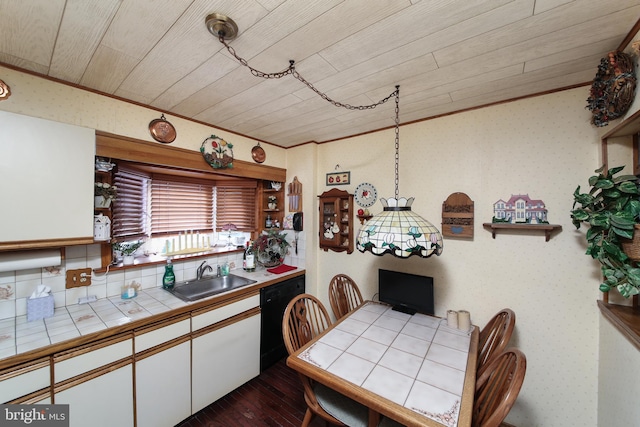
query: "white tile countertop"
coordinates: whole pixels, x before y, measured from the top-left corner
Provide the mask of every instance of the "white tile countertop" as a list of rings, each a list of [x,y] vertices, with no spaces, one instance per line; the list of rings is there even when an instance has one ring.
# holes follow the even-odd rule
[[[136,297],[124,300],[119,296],[104,298],[89,303],[72,305],[55,308],[53,317],[28,322],[26,315],[0,320],[0,359],[6,358],[68,340],[80,337],[166,312],[218,297],[224,294],[219,294],[193,302],[185,302],[160,287],[139,290]],[[300,273],[303,269],[298,269],[282,274],[275,274],[262,270],[252,273],[234,270],[234,274],[258,281],[245,287],[253,287],[276,280],[285,280]],[[242,288],[235,288],[232,292]]]

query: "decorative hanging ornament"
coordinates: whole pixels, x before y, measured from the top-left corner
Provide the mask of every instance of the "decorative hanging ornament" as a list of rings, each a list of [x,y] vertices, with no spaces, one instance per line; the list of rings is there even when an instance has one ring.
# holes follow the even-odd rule
[[[0,100],[4,100],[8,99],[11,94],[10,88],[9,87],[4,81],[0,80]]]
[[[166,119],[163,113],[160,118],[152,120],[149,124],[149,130],[152,137],[157,141],[163,143],[169,143],[173,142],[176,138],[177,134],[176,130],[172,124],[166,120]]]
[[[258,144],[252,148],[251,153],[253,160],[257,163],[262,163],[264,162],[266,158],[266,154],[263,148],[261,147],[259,141]]]
[[[212,135],[203,141],[200,150],[205,160],[212,168],[216,169],[233,168],[233,145],[221,138],[215,135]],[[211,153],[206,152],[206,148],[207,146],[213,149]]]
[[[614,51],[609,53],[607,57],[602,58],[596,75],[591,86],[590,95],[587,101],[587,107],[593,114],[591,123],[598,127],[606,126],[609,122],[622,116],[627,112],[634,99],[636,83],[636,77],[634,73],[634,62],[632,58],[623,52]]]

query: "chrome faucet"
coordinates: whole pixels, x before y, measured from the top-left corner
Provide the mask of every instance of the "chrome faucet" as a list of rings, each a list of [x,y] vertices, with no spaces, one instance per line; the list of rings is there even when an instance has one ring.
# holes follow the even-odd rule
[[[198,280],[202,279],[202,277],[207,270],[211,272],[213,270],[211,266],[207,264],[207,262],[205,259],[197,269],[196,275],[196,279]]]

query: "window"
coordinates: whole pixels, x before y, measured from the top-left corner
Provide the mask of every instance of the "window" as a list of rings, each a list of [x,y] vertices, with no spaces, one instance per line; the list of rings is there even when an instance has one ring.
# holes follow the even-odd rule
[[[148,199],[147,195],[150,176],[146,173],[125,167],[120,167],[114,177],[114,183],[117,187],[117,198],[113,208],[113,218],[112,222],[113,234],[114,239],[121,241],[138,239],[147,235],[147,225]]]
[[[256,231],[257,193],[257,181],[249,179],[216,180],[152,173],[143,166],[137,167],[129,164],[120,167],[114,176],[114,182],[118,189],[118,195],[113,211],[113,237],[118,240],[133,240],[145,237],[164,239],[168,236],[189,232],[204,234],[220,231],[225,224],[233,223],[239,231],[251,233]]]
[[[152,237],[178,233],[183,231],[206,232],[213,230],[213,199],[214,185],[212,181],[184,180],[179,180],[174,177],[153,177],[151,188],[151,222],[150,233]]]
[[[216,230],[220,230],[225,224],[234,224],[239,231],[252,232],[256,230],[256,202],[257,196],[256,192],[257,186],[257,182],[253,181],[253,186],[241,186],[221,185],[216,188],[216,209],[215,213],[216,223]]]

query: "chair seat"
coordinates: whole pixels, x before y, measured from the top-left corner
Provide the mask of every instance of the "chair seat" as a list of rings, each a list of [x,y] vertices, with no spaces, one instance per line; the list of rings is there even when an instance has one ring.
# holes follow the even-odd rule
[[[368,423],[368,408],[361,404],[323,385],[319,383],[315,383],[313,388],[318,402],[325,411],[348,426],[353,427],[367,427]]]

